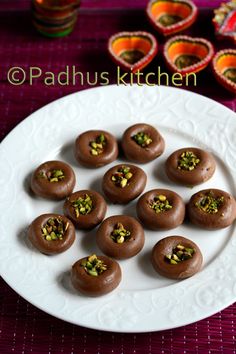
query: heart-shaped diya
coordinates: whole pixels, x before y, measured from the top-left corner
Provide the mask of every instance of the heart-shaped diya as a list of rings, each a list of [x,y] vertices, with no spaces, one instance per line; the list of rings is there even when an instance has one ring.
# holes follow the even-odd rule
[[[142,69],[151,62],[154,57],[157,53],[158,49],[158,45],[156,40],[154,36],[150,33],[141,31],[135,32],[120,32],[110,37],[108,44],[108,49],[111,56],[114,62],[125,70],[128,70],[134,73]]]
[[[213,18],[213,22],[215,27],[216,35],[222,38],[227,38],[232,39],[236,44],[236,0],[234,0],[227,3],[223,3],[219,8],[214,11],[215,13],[215,17]]]
[[[195,73],[200,71],[204,69],[209,63],[212,59],[214,54],[214,49],[211,43],[207,40],[203,38],[194,38],[187,36],[175,36],[168,40],[164,46],[164,56],[167,64],[172,71],[180,73],[184,76],[190,73]]]
[[[213,61],[213,69],[215,76],[219,83],[225,87],[227,89],[235,94],[236,94],[236,50],[234,49],[227,49],[219,51],[215,54]]]
[[[193,2],[189,0],[153,0],[148,3],[146,11],[149,19],[154,28],[159,32],[165,36],[173,34],[181,31],[187,28],[193,24],[196,19],[198,11],[197,8]]]

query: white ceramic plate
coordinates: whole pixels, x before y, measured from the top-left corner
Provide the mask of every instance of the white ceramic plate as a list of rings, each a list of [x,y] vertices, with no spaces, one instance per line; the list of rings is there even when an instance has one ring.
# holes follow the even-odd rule
[[[77,165],[73,156],[73,143],[77,135],[83,131],[95,128],[108,130],[119,138],[127,127],[138,122],[147,122],[158,128],[166,140],[166,149],[163,155],[153,162],[141,166],[148,175],[146,190],[163,187],[175,190],[187,202],[191,195],[201,189],[211,187],[223,189],[235,195],[236,159],[236,115],[225,107],[207,98],[186,91],[165,87],[109,86],[84,91],[65,97],[50,104],[31,115],[13,130],[1,144],[0,153],[0,233],[1,237],[0,258],[0,268],[2,276],[13,289],[30,302],[46,312],[69,322],[91,328],[119,332],[145,332],[173,328],[197,321],[213,314],[233,303],[236,299],[236,242],[235,225],[223,230],[211,232],[186,225],[167,232],[153,232],[146,230],[146,241],[143,251],[134,258],[120,262],[123,273],[123,279],[119,287],[108,295],[98,298],[89,298],[76,293],[70,284],[69,271],[72,264],[80,258],[95,252],[99,254],[94,239],[95,232],[77,232],[77,239],[73,246],[63,254],[47,257],[31,247],[26,237],[26,229],[34,218],[45,212],[62,212],[63,202],[53,202],[34,197],[29,190],[29,175],[38,165],[47,160],[59,159],[69,163],[75,170],[77,177],[77,184],[75,190],[90,188],[100,191],[101,179],[104,173],[111,165],[92,170],[85,169]],[[204,266],[201,272],[189,279],[181,281],[168,280],[156,274],[152,268],[149,260],[151,249],[157,241],[168,235],[182,235],[191,239],[199,245],[204,257]],[[186,146],[198,146],[214,153],[217,161],[217,170],[212,179],[202,185],[192,189],[175,185],[168,181],[163,171],[163,164],[168,155],[175,150]],[[135,201],[125,206],[109,205],[107,216],[122,213],[135,216]]]

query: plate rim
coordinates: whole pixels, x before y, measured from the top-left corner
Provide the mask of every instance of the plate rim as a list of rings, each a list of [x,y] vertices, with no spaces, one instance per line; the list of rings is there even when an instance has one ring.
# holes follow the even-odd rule
[[[194,322],[188,322],[185,324],[178,325],[174,325],[171,327],[164,327],[160,329],[149,329],[145,331],[136,331],[138,330],[133,331],[128,329],[122,330],[110,330],[106,328],[101,328],[101,326],[97,326],[95,325],[91,326],[88,324],[80,324],[72,319],[70,320],[65,319],[62,315],[53,313],[55,312],[48,309],[46,311],[45,308],[33,300],[33,301],[15,287],[14,287],[9,279],[1,273],[1,275],[4,280],[13,290],[27,301],[41,310],[53,316],[70,323],[81,326],[85,326],[88,328],[104,331],[114,332],[121,333],[141,333],[159,331],[177,327],[189,324]],[[61,101],[66,100],[70,97],[79,95],[82,93],[101,90],[108,89],[112,89],[112,87],[117,87],[117,85],[107,85],[109,86],[91,88],[77,92],[75,92],[55,100],[40,108],[34,112],[24,119],[13,128],[4,138],[1,143],[0,152],[8,143],[8,139],[11,139],[11,136],[15,134],[24,125],[26,121],[33,120],[35,115],[36,116],[44,110],[56,103],[60,103]],[[235,113],[234,112],[220,103],[213,100],[209,98],[193,92],[182,89],[170,87],[163,86],[159,86],[157,90],[171,90],[180,92],[184,95],[197,96],[203,99],[211,102],[215,105],[218,105],[226,111],[231,114]],[[229,301],[224,303],[223,307],[219,306],[209,314],[208,312],[205,317],[201,315],[201,319],[206,318],[216,313],[232,304],[236,298],[236,293],[235,298]],[[137,89],[137,85],[133,85],[134,88]],[[125,89],[125,87],[122,88]]]

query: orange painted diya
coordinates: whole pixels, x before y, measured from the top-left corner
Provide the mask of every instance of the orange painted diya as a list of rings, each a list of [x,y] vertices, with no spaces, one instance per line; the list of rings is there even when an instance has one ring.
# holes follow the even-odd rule
[[[164,46],[164,57],[168,66],[172,71],[177,72],[185,76],[186,74],[199,72],[205,68],[209,63],[212,59],[214,54],[214,49],[211,43],[207,40],[203,38],[194,38],[187,36],[175,36],[168,40]]]
[[[226,3],[223,3],[219,8],[214,11],[215,15],[213,19],[213,23],[215,27],[216,35],[221,38],[227,38],[234,41],[235,44],[236,42],[236,0],[231,1]]]
[[[149,19],[151,23],[157,31],[165,36],[173,34],[181,31],[189,27],[195,22],[198,12],[197,8],[193,2],[189,0],[153,0],[148,3],[146,12]]]
[[[142,69],[150,63],[153,59],[157,53],[158,49],[158,45],[156,40],[154,36],[146,32],[139,31],[137,32],[121,32],[114,35],[109,39],[108,45],[108,49],[111,56],[114,62],[125,70],[130,71],[134,73]]]
[[[228,90],[236,94],[236,49],[226,49],[220,51],[215,54],[213,61],[213,70],[216,78],[218,82]]]

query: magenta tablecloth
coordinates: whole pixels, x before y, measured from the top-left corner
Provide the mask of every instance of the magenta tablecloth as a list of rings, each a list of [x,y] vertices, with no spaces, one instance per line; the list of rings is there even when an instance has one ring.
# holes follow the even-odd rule
[[[100,8],[98,9],[110,8],[114,9],[115,8],[143,8],[147,5],[147,0],[81,0],[82,8]],[[14,9],[19,8],[28,8],[30,0],[1,0],[1,2],[0,6],[3,8],[10,8]],[[222,0],[193,0],[194,3],[200,7],[203,7],[214,8],[218,6],[222,3]]]
[[[45,87],[41,79],[30,86],[28,80],[23,86],[12,86],[7,80],[6,72],[13,66],[20,66],[26,70],[31,66],[38,66],[45,71],[52,71],[56,73],[64,69],[66,65],[76,65],[82,72],[108,71],[112,73],[114,66],[111,62],[106,52],[107,37],[120,30],[148,30],[155,34],[145,17],[143,10],[147,1],[140,0],[132,1],[123,0],[83,1],[78,22],[72,35],[66,38],[54,40],[46,39],[38,35],[31,26],[29,7],[29,1],[22,0],[14,1],[1,1],[0,3],[0,56],[1,60],[0,71],[0,134],[1,139],[24,118],[34,111],[47,103],[65,95],[88,87],[89,85]],[[210,318],[182,328],[163,332],[142,334],[111,334],[78,327],[56,319],[44,313],[28,303],[1,281],[0,326],[0,353],[7,353],[103,353],[127,354],[137,353],[235,353],[236,319],[236,304]],[[203,94],[216,100],[236,111],[236,99],[216,83],[210,69],[199,76],[198,87],[189,89]],[[204,36],[214,41],[216,48],[224,47],[224,43],[216,43],[210,22],[213,11],[208,8],[218,5],[221,1],[200,1],[194,1],[202,7],[198,21],[188,33]],[[157,64],[163,64],[160,56],[156,63],[149,66],[148,70],[152,71]]]

